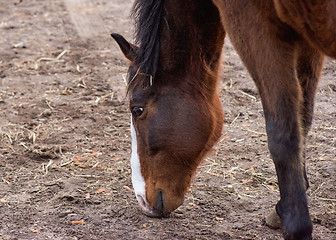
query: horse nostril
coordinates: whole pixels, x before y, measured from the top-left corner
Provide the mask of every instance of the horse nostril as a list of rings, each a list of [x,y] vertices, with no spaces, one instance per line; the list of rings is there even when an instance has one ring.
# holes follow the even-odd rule
[[[163,194],[162,190],[158,190],[157,195],[155,207],[155,210],[159,213],[163,212],[164,207],[163,198]]]
[[[164,198],[164,194],[162,190],[158,190],[157,195],[155,206],[155,211],[159,216],[163,217],[167,217],[169,214],[165,209]]]

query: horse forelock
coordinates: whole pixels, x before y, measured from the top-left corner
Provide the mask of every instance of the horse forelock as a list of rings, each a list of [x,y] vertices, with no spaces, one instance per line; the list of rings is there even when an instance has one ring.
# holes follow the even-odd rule
[[[140,69],[141,73],[151,76],[151,79],[155,77],[158,67],[159,62],[160,38],[160,27],[162,20],[164,16],[164,0],[136,0],[133,6],[132,15],[134,20],[135,26],[135,41],[138,46],[137,55],[135,61],[138,68]]]

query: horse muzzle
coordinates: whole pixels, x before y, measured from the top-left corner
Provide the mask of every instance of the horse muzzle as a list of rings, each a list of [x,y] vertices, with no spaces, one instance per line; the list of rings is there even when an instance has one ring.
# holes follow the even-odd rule
[[[169,216],[170,214],[171,213],[167,211],[165,207],[165,199],[164,194],[162,190],[158,190],[155,202],[154,207],[151,207],[143,196],[139,195],[136,196],[137,199],[141,208],[142,212],[146,215],[150,217],[159,218],[164,218]]]

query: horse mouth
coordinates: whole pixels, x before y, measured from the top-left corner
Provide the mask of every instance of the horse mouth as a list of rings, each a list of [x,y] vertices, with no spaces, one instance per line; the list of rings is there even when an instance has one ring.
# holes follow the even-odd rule
[[[169,217],[170,213],[165,210],[162,194],[161,190],[160,192],[159,190],[158,196],[156,204],[154,209],[151,207],[150,206],[146,200],[140,195],[136,195],[136,197],[143,213],[145,215],[149,217],[156,218],[164,218]]]

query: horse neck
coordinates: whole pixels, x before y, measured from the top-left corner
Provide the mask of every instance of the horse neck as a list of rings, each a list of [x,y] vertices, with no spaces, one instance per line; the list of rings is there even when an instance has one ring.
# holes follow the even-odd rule
[[[219,62],[225,34],[221,22],[218,10],[210,1],[196,1],[192,0],[186,1],[173,0],[165,2],[166,17],[161,21],[160,56],[159,72],[170,75],[173,81],[194,81],[205,88],[213,94],[217,85]]]

